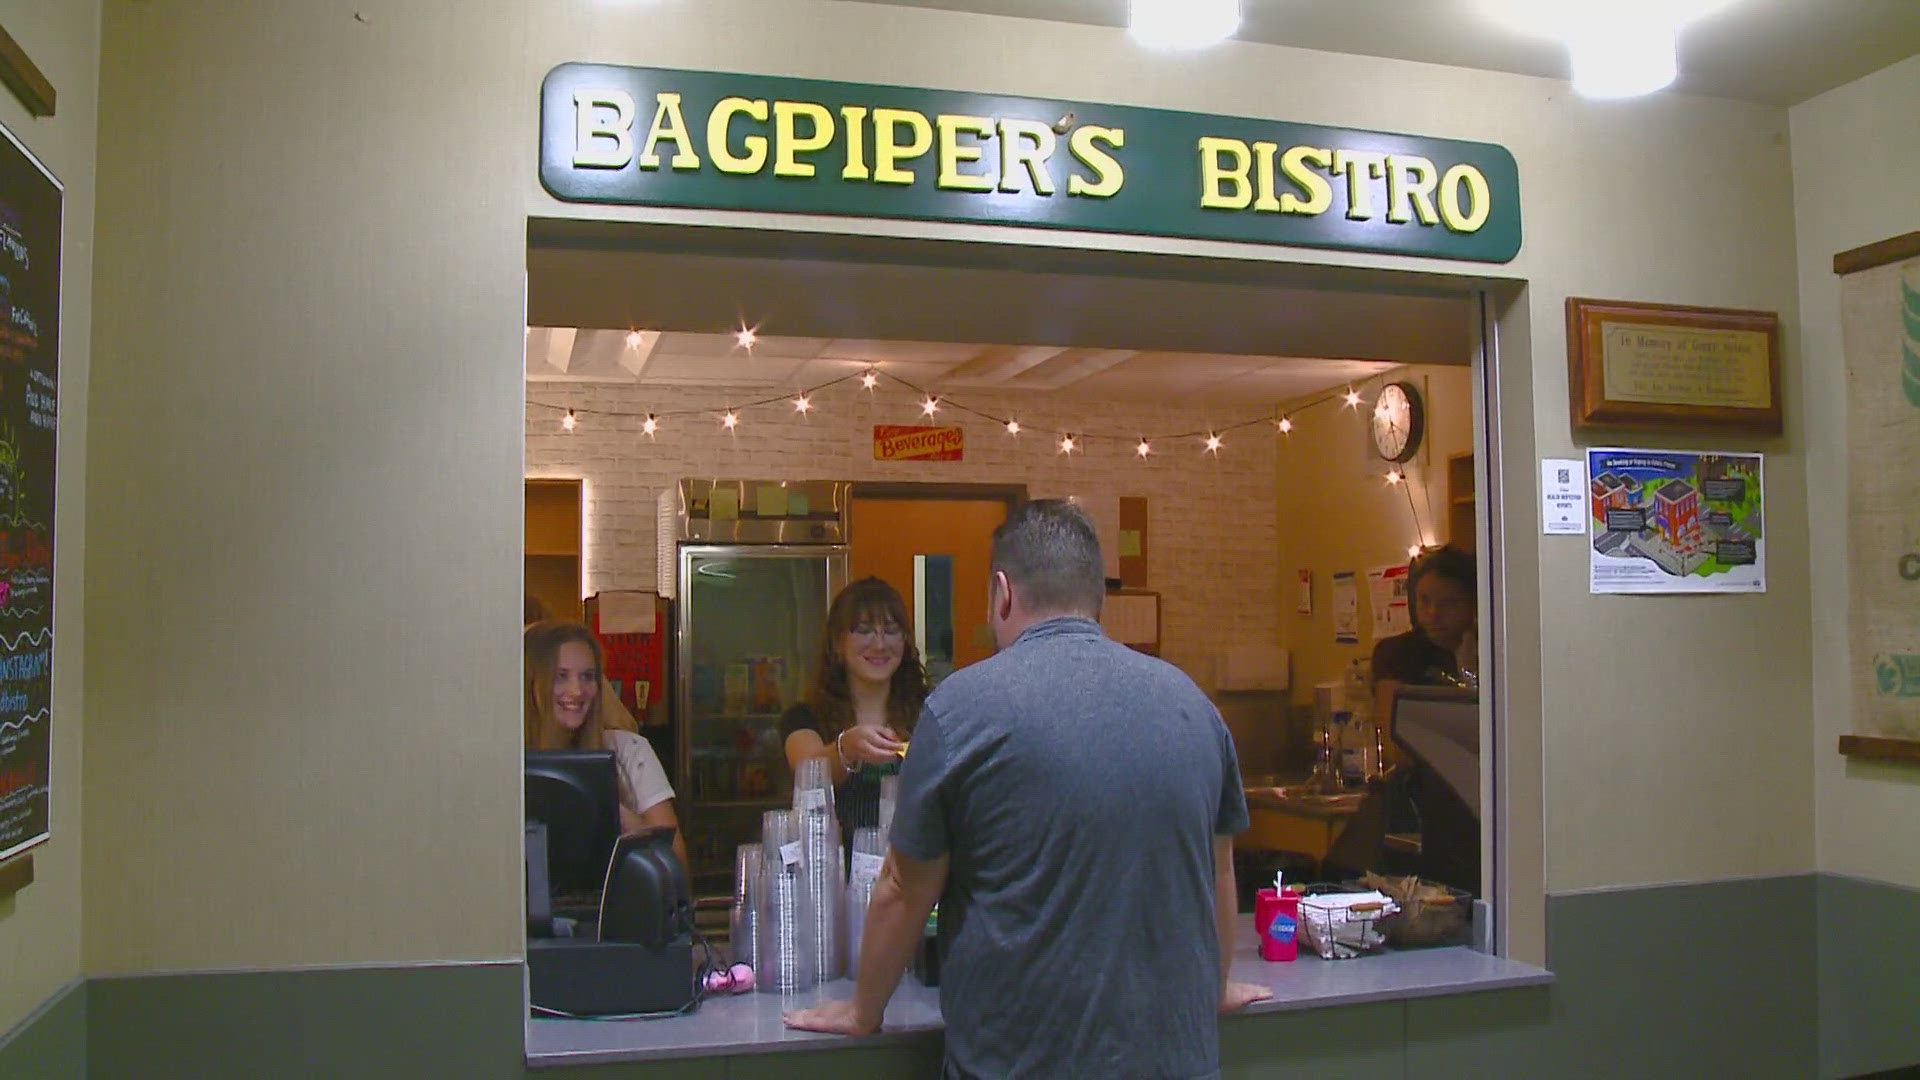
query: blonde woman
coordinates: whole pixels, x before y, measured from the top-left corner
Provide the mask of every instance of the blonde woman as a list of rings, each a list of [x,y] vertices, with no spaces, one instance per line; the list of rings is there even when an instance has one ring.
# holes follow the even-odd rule
[[[632,732],[614,728],[606,724],[602,674],[603,660],[600,643],[584,625],[551,620],[533,623],[524,633],[524,664],[527,681],[524,714],[525,747],[530,750],[603,749],[614,753],[619,790],[620,827],[625,834],[660,827],[675,828],[674,849],[684,865],[687,857],[674,806],[674,793],[664,770],[647,740]]]

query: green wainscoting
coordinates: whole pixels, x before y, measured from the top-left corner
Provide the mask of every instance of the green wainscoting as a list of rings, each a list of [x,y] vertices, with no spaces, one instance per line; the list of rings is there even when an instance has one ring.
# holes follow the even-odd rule
[[[1800,876],[1556,895],[1548,903],[1549,962],[1557,982],[1545,987],[1230,1018],[1222,1026],[1223,1075],[1228,1079],[1285,1076],[1411,1080],[1428,1077],[1851,1077],[1920,1063],[1920,892],[1848,878]],[[100,978],[62,993],[0,1043],[0,1077],[439,1077],[566,1080],[875,1080],[938,1075],[938,1038],[834,1050],[528,1071],[522,1058],[521,969],[514,963]]]

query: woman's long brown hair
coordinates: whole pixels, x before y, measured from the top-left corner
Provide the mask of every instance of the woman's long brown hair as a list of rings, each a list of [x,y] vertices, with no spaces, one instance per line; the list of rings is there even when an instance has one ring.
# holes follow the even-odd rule
[[[902,661],[890,680],[887,704],[887,724],[903,736],[911,735],[927,693],[925,670],[914,641],[904,601],[898,591],[878,577],[866,577],[843,588],[830,606],[822,641],[822,646],[805,699],[828,742],[856,722],[846,665],[839,648],[844,635],[862,620],[877,625],[891,620],[903,633]]]
[[[532,624],[524,633],[524,668],[527,681],[524,712],[525,749],[538,750],[563,749],[601,749],[604,745],[604,728],[601,695],[596,692],[586,720],[578,730],[570,733],[555,720],[553,706],[553,685],[560,650],[566,643],[579,642],[587,646],[593,658],[596,687],[605,662],[599,642],[583,624],[554,620],[546,620]]]

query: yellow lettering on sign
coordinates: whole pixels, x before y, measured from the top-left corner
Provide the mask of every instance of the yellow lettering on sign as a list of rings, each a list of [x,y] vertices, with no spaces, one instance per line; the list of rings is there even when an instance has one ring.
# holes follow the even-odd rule
[[[835,127],[832,113],[822,105],[804,102],[777,101],[773,107],[776,152],[774,172],[777,177],[814,177],[817,171],[815,164],[799,161],[799,155],[816,152],[826,148],[833,142]],[[811,134],[805,137],[799,136],[797,122],[804,117],[812,126]]]
[[[1279,208],[1282,213],[1310,216],[1325,212],[1332,204],[1333,190],[1328,180],[1309,166],[1316,166],[1323,171],[1331,169],[1333,158],[1331,150],[1306,146],[1294,146],[1287,149],[1280,159],[1283,176],[1306,194],[1305,200],[1289,192],[1283,192],[1279,199]]]
[[[635,119],[635,103],[631,95],[620,89],[581,89],[574,92],[576,115],[576,146],[572,164],[577,167],[622,169],[631,161],[633,154],[632,126]],[[612,110],[611,119],[602,119],[601,110]]]
[[[1102,143],[1115,149],[1124,148],[1125,134],[1123,129],[1087,125],[1075,129],[1070,138],[1070,153],[1082,164],[1094,171],[1094,179],[1089,180],[1075,173],[1069,175],[1067,189],[1070,196],[1108,198],[1118,193],[1124,184],[1124,172],[1118,160],[1097,145]]]
[[[867,181],[871,176],[867,161],[865,120],[869,110],[863,106],[843,106],[841,112],[848,143],[846,162],[841,175],[844,181]]]
[[[709,157],[721,172],[737,175],[752,175],[764,168],[768,155],[768,139],[763,135],[750,135],[743,139],[745,154],[736,155],[728,144],[729,129],[734,116],[743,114],[763,123],[769,118],[769,103],[765,100],[750,100],[738,97],[729,97],[720,101],[709,115],[707,127],[707,148]]]
[[[656,95],[656,110],[639,161],[642,169],[659,169],[661,162],[657,149],[662,141],[672,141],[676,148],[671,164],[675,170],[698,170],[701,165],[700,159],[692,147],[681,103],[682,97],[678,92],[661,92]]]
[[[1432,197],[1439,179],[1438,171],[1430,159],[1415,155],[1388,155],[1386,159],[1388,204],[1386,216],[1388,221],[1398,224],[1410,221],[1409,204],[1422,223],[1429,226],[1437,223],[1439,218],[1435,210]]]
[[[1479,230],[1488,218],[1491,207],[1489,187],[1485,177],[1476,167],[1462,163],[1449,168],[1441,179],[1440,190],[1440,216],[1447,228],[1455,232],[1470,233]],[[1463,208],[1462,188],[1466,196]]]
[[[1022,189],[1014,177],[1017,171],[1024,167],[1033,192],[1043,196],[1052,196],[1057,188],[1047,165],[1057,146],[1056,136],[1050,125],[1041,122],[1019,119],[1001,119],[998,125],[1002,151],[999,188],[1003,192],[1017,192]]]
[[[1345,174],[1348,197],[1347,218],[1354,220],[1370,220],[1374,215],[1371,179],[1378,179],[1385,174],[1385,155],[1376,152],[1336,149],[1333,156],[1333,171]]]
[[[1257,195],[1253,205],[1256,212],[1278,212],[1280,205],[1275,195],[1275,158],[1278,148],[1275,143],[1261,141],[1253,144],[1252,149],[1255,156],[1257,183]]]
[[[1202,208],[1237,210],[1246,208],[1253,203],[1253,190],[1249,175],[1252,164],[1251,150],[1246,143],[1235,139],[1206,136],[1199,139],[1198,148],[1201,158],[1202,183],[1201,202]],[[1223,162],[1230,157],[1233,163],[1230,167]]]
[[[898,167],[899,161],[922,156],[931,149],[933,136],[932,127],[926,116],[916,111],[881,107],[872,112],[875,128],[875,160],[873,176],[874,182],[909,185],[915,181],[915,172]],[[902,127],[911,132],[910,141],[901,144],[899,137]]]
[[[936,117],[939,139],[939,169],[936,186],[943,189],[986,192],[992,190],[994,183],[992,176],[978,173],[962,172],[960,166],[964,163],[980,161],[985,149],[977,144],[962,145],[959,138],[963,134],[983,139],[993,138],[994,124],[990,118],[964,115],[942,115]]]

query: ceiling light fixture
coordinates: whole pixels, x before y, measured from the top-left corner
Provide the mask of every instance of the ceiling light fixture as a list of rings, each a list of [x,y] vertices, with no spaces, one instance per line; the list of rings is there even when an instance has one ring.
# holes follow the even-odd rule
[[[1221,439],[1216,433],[1209,433],[1205,440],[1205,451],[1216,456],[1217,456],[1223,444]]]
[[[1239,28],[1241,17],[1241,0],[1131,0],[1129,30],[1136,40],[1151,47],[1171,49],[1199,49],[1230,38]]]
[[[570,433],[575,430],[577,423],[577,419],[574,410],[569,409],[561,422],[562,429]]]
[[[756,331],[749,327],[742,327],[735,335],[737,346],[751,350],[758,340]]]
[[[812,407],[810,399],[804,392],[794,399],[793,404],[796,411],[804,415],[808,413]]]
[[[931,417],[938,411],[939,406],[939,402],[936,397],[928,396],[920,405],[924,415]]]
[[[1149,443],[1146,439],[1142,438],[1137,445],[1135,449],[1138,456],[1144,458],[1150,455],[1151,451],[1151,447]]]
[[[1074,437],[1070,434],[1065,434],[1059,442],[1059,449],[1061,453],[1070,454],[1074,453],[1076,449],[1076,443]]]
[[[878,380],[874,370],[870,368],[861,375],[861,381],[863,388],[870,391],[875,389]]]
[[[658,422],[656,418],[653,414],[649,413],[643,421],[642,430],[644,434],[651,438],[657,433],[658,427]]]
[[[723,415],[721,421],[724,428],[729,431],[735,430],[739,423],[739,417],[734,411],[728,410]]]
[[[1527,0],[1477,0],[1483,14],[1510,30],[1558,41],[1569,51],[1572,84],[1581,96],[1597,99],[1616,99],[1647,94],[1669,86],[1677,76],[1677,41],[1680,30],[1734,1],[1728,0]]]
[[[1009,419],[1006,423],[1006,429],[1010,435],[1018,435],[1021,430],[1021,426],[1016,419]]]
[[[1283,416],[1278,422],[1278,430],[1284,434],[1289,434],[1293,429],[1293,424],[1290,418]]]

